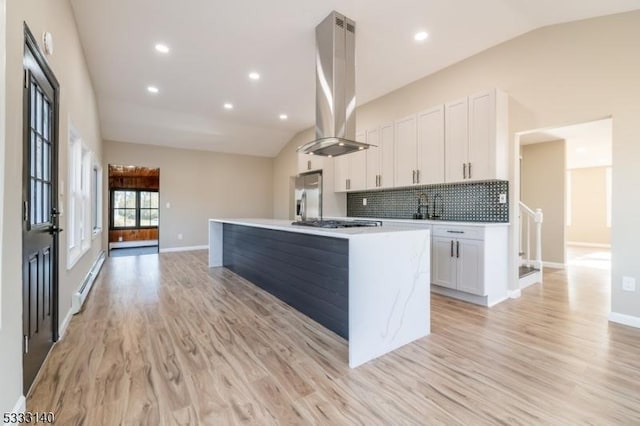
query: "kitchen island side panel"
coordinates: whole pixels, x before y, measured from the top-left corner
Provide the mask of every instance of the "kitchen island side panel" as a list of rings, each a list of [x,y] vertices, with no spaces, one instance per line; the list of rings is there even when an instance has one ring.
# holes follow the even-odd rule
[[[348,339],[349,323],[348,309],[349,281],[349,240],[336,238],[266,229],[223,223],[222,265],[260,287],[342,337]]]

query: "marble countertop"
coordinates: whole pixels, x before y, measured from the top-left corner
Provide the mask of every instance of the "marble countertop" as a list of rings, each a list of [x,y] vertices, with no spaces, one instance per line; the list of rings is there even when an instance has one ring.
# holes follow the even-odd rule
[[[232,224],[284,231],[324,236],[336,238],[343,238],[348,239],[365,236],[378,235],[399,232],[407,232],[426,231],[412,226],[408,226],[400,222],[379,227],[330,228],[318,228],[292,225],[292,220],[286,220],[255,218],[217,218],[215,219],[209,219],[209,222],[215,222]],[[341,218],[345,220],[355,220],[355,218]],[[368,218],[364,220],[377,220]]]

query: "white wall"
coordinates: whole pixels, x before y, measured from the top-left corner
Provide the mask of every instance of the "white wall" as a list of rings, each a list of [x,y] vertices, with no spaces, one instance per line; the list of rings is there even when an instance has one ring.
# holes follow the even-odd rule
[[[273,160],[269,158],[243,155],[224,154],[205,151],[189,150],[139,144],[105,141],[104,145],[105,173],[104,185],[105,199],[104,206],[105,230],[108,226],[108,191],[107,164],[118,165],[131,165],[160,168],[160,215],[159,222],[160,250],[170,248],[200,246],[208,244],[208,219],[218,217],[271,217],[273,210]],[[178,240],[178,234],[182,234],[184,239]],[[167,202],[171,204],[170,208],[165,207]],[[103,241],[107,241],[106,231]]]
[[[640,215],[634,214],[640,207],[640,192],[635,187],[640,180],[640,169],[636,164],[640,154],[640,145],[637,141],[640,108],[640,11],[626,13],[547,27],[533,31],[494,47],[359,107],[357,111],[358,128],[369,128],[487,88],[497,87],[509,94],[509,123],[511,139],[511,207],[510,214],[513,219],[517,213],[515,201],[519,199],[519,189],[513,185],[518,168],[515,152],[515,133],[536,129],[553,128],[609,117],[613,118],[613,156],[612,311],[640,318],[640,292],[621,293],[621,279],[624,274],[640,279],[640,264],[637,260],[636,240],[640,232]],[[281,178],[287,173],[275,172],[274,203],[280,203],[289,185]],[[511,289],[517,286],[516,258],[511,261]],[[512,252],[517,252],[517,233],[511,229]],[[292,141],[275,161],[280,165],[290,148]]]
[[[566,201],[571,204],[571,222],[567,227],[567,242],[608,245],[611,241],[611,229],[607,224],[607,171],[608,167],[588,167],[569,170],[571,182],[570,198]]]
[[[23,25],[26,21],[37,40],[44,31],[52,32],[56,52],[47,59],[61,86],[59,112],[60,116],[59,137],[59,180],[67,184],[67,163],[68,123],[70,119],[81,133],[86,146],[101,157],[102,148],[95,95],[85,61],[71,8],[67,0],[21,0],[7,2],[6,45],[7,64],[6,75],[6,128],[2,127],[6,141],[4,162],[1,171],[4,175],[4,197],[2,231],[2,289],[2,329],[0,333],[0,376],[2,380],[0,388],[0,413],[10,411],[22,393],[22,264],[21,257],[22,225],[21,221],[22,141],[22,96],[24,35]],[[60,270],[59,306],[60,322],[64,320],[71,306],[71,294],[76,291],[96,257],[102,245],[100,238],[94,241],[90,249],[71,270],[65,270],[66,260],[67,233],[62,232],[60,239]],[[66,201],[63,197],[59,202],[66,209]],[[66,222],[66,217],[61,217],[62,224]]]
[[[565,158],[565,140],[547,142],[525,145],[521,147],[522,166],[521,173],[522,201],[534,210],[540,207],[543,211],[544,219],[542,230],[542,261],[560,264],[565,264],[565,177],[566,173]],[[535,258],[535,246],[532,241],[530,257]],[[535,225],[531,220],[531,235],[535,238]],[[526,224],[523,222],[523,234],[526,234]]]

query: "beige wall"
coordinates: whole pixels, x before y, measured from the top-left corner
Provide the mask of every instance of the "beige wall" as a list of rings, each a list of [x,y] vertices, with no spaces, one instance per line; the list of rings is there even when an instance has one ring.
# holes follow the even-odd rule
[[[38,40],[44,31],[52,32],[56,52],[47,58],[61,86],[59,140],[59,180],[67,183],[67,162],[68,124],[70,119],[81,134],[86,145],[101,158],[102,148],[95,95],[86,65],[71,8],[67,0],[21,0],[7,2],[7,12],[6,131],[5,159],[2,171],[4,175],[4,193],[2,246],[12,248],[2,252],[2,328],[0,332],[0,374],[2,381],[0,388],[0,412],[10,411],[22,393],[22,350],[21,227],[22,135],[22,90],[23,22],[27,23]],[[67,258],[66,254],[67,234],[62,232],[60,242],[60,277],[59,310],[61,323],[65,318],[71,306],[71,295],[77,290],[101,248],[101,239],[95,240],[90,249],[71,270],[66,271]],[[61,217],[62,224],[66,223],[66,217]],[[60,199],[61,204],[65,207],[65,199]]]
[[[298,173],[298,155],[296,151],[299,146],[314,139],[315,134],[313,129],[307,129],[295,135],[293,139],[285,146],[274,160],[273,187],[273,217],[279,219],[293,219],[294,214],[292,177]],[[323,217],[339,217],[346,216],[346,194],[334,192],[334,175],[333,162],[328,158],[323,169]]]
[[[635,240],[640,233],[640,217],[631,213],[640,209],[640,192],[634,188],[640,180],[640,170],[636,163],[640,155],[640,145],[637,141],[640,112],[640,35],[640,11],[552,26],[536,30],[494,47],[434,74],[419,80],[358,108],[358,128],[367,128],[488,88],[497,87],[510,94],[509,117],[512,163],[510,167],[511,183],[518,172],[515,136],[516,132],[580,123],[611,116],[613,120],[613,162],[612,311],[619,313],[640,317],[640,292],[622,294],[621,279],[624,274],[640,279],[640,264],[636,258]],[[517,233],[512,230],[511,289],[517,289]],[[283,200],[287,186],[282,177],[287,174],[276,171],[277,180],[274,184],[274,200]],[[519,189],[511,184],[511,218],[518,214],[515,201],[519,199]],[[278,157],[276,164],[282,163],[283,158]],[[282,155],[287,156],[288,145]]]
[[[608,245],[611,241],[611,228],[607,226],[606,213],[607,204],[606,199],[607,194],[606,179],[607,167],[591,167],[570,170],[571,180],[571,199],[567,201],[571,204],[571,224],[567,226],[567,240],[570,242]]]
[[[544,219],[542,230],[542,258],[544,262],[565,264],[565,175],[566,171],[565,150],[565,141],[560,140],[521,146],[521,189],[521,200],[532,209],[542,208]],[[531,222],[531,235],[535,235],[533,222]],[[523,233],[527,231],[523,223]],[[533,242],[530,249],[534,250]]]
[[[203,151],[187,150],[148,145],[105,141],[104,148],[104,163],[116,165],[133,165],[160,168],[160,249],[206,245],[208,241],[207,219],[217,217],[271,217],[273,210],[273,162],[271,158],[223,154]],[[108,202],[105,201],[105,220],[108,220]],[[178,233],[183,234],[183,240],[178,239]],[[171,204],[170,208],[165,207],[167,202]]]

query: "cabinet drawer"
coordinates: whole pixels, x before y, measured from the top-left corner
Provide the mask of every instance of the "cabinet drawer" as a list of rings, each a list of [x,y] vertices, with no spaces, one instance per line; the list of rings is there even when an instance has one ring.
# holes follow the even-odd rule
[[[455,238],[473,239],[480,240],[484,240],[484,227],[480,226],[459,226],[457,225],[451,226],[433,225],[433,236]]]

